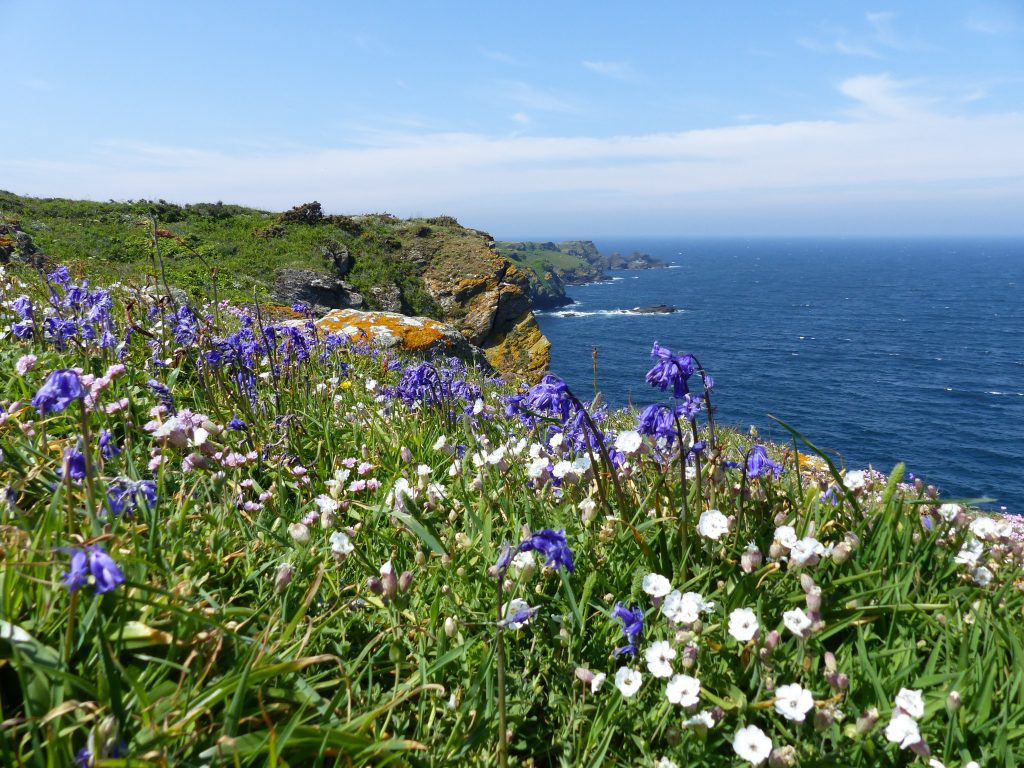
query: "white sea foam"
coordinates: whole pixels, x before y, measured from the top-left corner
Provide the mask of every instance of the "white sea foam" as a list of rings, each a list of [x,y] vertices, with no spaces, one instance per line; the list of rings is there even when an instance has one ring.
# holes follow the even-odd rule
[[[634,309],[626,309],[583,311],[579,311],[571,309],[551,311],[538,313],[544,316],[549,316],[565,318],[602,316],[648,316],[668,313],[663,313],[641,312]],[[676,309],[676,314],[685,310]]]

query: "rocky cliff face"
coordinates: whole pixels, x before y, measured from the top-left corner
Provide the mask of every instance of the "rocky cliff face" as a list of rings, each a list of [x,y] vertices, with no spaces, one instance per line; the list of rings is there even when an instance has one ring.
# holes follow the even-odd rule
[[[540,332],[531,308],[529,279],[526,274],[497,252],[489,235],[476,231],[448,226],[444,232],[427,236],[425,246],[434,249],[425,264],[423,275],[424,283],[429,293],[443,310],[446,320],[460,330],[470,343],[482,348],[489,362],[498,370],[537,380],[550,365],[550,343]]]

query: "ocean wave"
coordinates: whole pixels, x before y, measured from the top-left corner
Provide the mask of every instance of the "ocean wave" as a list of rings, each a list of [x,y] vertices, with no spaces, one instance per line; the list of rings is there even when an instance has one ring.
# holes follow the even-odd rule
[[[632,309],[597,310],[589,311],[579,311],[571,309],[566,310],[548,311],[537,313],[543,316],[566,318],[604,316],[650,316],[662,313],[643,312]],[[676,314],[684,310],[677,309]]]
[[[1024,396],[1024,392],[1018,392],[990,391],[986,391],[985,394],[997,396]]]

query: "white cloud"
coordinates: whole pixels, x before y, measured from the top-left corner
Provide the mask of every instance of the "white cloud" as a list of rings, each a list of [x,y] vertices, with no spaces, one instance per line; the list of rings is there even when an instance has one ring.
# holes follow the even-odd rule
[[[625,62],[613,61],[603,61],[585,60],[581,62],[584,67],[590,71],[602,76],[618,80],[626,81],[632,79],[633,73],[629,64]]]
[[[975,16],[969,16],[965,23],[965,27],[969,30],[978,33],[990,36],[1007,36],[1015,34],[1020,31],[1020,26],[1007,19],[999,18],[986,18]]]
[[[735,227],[788,222],[789,232],[821,225],[822,217],[885,216],[944,214],[942,226],[952,226],[948,212],[963,209],[962,226],[974,223],[965,210],[1005,212],[1005,226],[1021,228],[1012,211],[1024,205],[1024,112],[959,115],[936,107],[940,102],[920,92],[920,85],[877,74],[849,78],[838,87],[854,104],[841,119],[736,125],[701,130],[608,136],[547,137],[466,133],[391,133],[371,146],[277,152],[239,149],[234,153],[124,141],[110,142],[72,162],[0,157],[0,177],[12,192],[119,199],[148,197],[187,201],[224,199],[278,210],[315,197],[331,211],[389,211],[396,214],[447,212],[483,227],[528,232],[532,226],[588,229],[676,227]]]
[[[543,111],[561,113],[575,112],[578,108],[575,102],[570,98],[550,90],[537,87],[523,81],[514,80],[496,82],[488,93],[489,97],[498,101],[521,107],[527,110]]]

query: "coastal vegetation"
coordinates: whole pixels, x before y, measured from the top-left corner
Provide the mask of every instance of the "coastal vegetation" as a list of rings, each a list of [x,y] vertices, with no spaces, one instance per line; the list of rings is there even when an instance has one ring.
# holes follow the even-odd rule
[[[0,278],[0,763],[31,766],[378,765],[1005,766],[1020,765],[1024,723],[1024,583],[1020,524],[942,498],[895,466],[889,474],[839,466],[791,427],[792,445],[768,445],[716,423],[715,392],[722,387],[691,353],[647,345],[651,405],[638,412],[612,412],[550,375],[535,383],[470,368],[445,356],[422,359],[317,325],[307,306],[291,306],[291,322],[267,317],[249,247],[283,265],[293,258],[280,241],[315,246],[320,235],[343,238],[349,223],[298,224],[232,208],[224,217],[182,209],[191,229],[172,232],[241,284],[206,298],[207,267],[184,298],[138,278],[143,246],[123,261],[103,255],[146,229],[112,208],[92,204],[59,229],[32,226],[33,238],[53,255],[69,237],[70,268],[12,263]],[[380,216],[363,221],[375,242],[395,227],[450,227],[451,223],[396,223]],[[164,263],[176,278],[204,262],[169,249]],[[26,228],[45,209],[21,207]],[[276,226],[286,234],[258,239],[253,231]],[[93,242],[100,226],[126,235]]]

